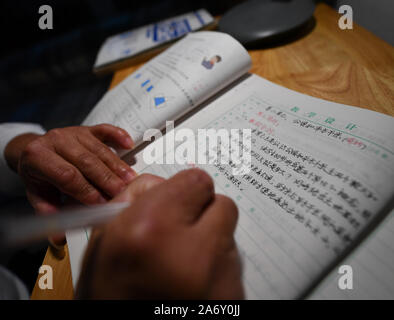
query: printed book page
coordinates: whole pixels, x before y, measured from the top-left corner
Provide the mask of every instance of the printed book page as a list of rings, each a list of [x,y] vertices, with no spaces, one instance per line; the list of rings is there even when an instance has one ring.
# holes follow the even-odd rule
[[[152,143],[136,156],[135,170],[169,177],[181,170],[192,167],[199,167],[207,171],[214,179],[216,191],[232,198],[239,208],[239,219],[235,237],[243,262],[243,281],[248,299],[288,299],[304,297],[305,293],[341,255],[378,214],[394,193],[394,119],[379,113],[313,98],[281,87],[259,77],[252,75],[181,124],[175,131],[185,128],[196,130],[202,128],[251,129],[251,155],[250,172],[243,175],[233,175],[232,164],[226,165],[219,164],[200,165],[185,157],[185,164],[146,164],[143,160],[145,150],[153,150],[155,145],[170,143],[169,135]],[[78,268],[72,260],[73,276],[78,274]],[[181,141],[175,142],[172,153],[181,145]],[[78,245],[79,249],[87,244],[81,241]],[[75,249],[70,245],[70,253]]]
[[[338,274],[338,268],[335,268],[330,274],[316,289],[309,297],[309,299],[369,299],[394,299],[394,209],[381,224],[381,226],[372,232],[370,236],[339,265],[346,265],[352,268],[352,289],[340,289],[339,284],[339,278],[342,274]]]
[[[152,128],[163,128],[166,120],[176,120],[247,72],[251,66],[251,60],[249,54],[235,39],[225,33],[202,31],[190,34],[150,61],[128,77],[112,90],[108,91],[84,121],[83,125],[92,125],[100,123],[110,123],[123,128],[131,134],[136,144],[140,143],[146,130]]]
[[[107,39],[100,49],[95,64],[95,68],[120,60],[134,56],[140,53],[181,37],[190,32],[195,31],[213,23],[214,19],[204,8],[196,11],[184,14],[161,21],[157,23],[151,24],[132,30],[113,36]]]

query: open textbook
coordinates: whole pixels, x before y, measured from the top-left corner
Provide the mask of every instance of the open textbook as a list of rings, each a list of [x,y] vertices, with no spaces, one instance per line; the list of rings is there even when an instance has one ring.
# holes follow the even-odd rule
[[[184,14],[151,24],[147,25],[112,36],[106,39],[99,51],[93,69],[95,73],[103,73],[113,71],[145,60],[163,50],[172,42],[192,31],[203,29],[211,29],[215,27],[215,20],[205,8]]]
[[[243,282],[248,299],[336,298],[349,297],[394,298],[394,221],[389,214],[394,197],[394,118],[376,112],[326,101],[291,91],[255,75],[248,74],[251,64],[250,56],[240,44],[228,35],[217,32],[196,32],[187,36],[147,63],[106,94],[89,115],[84,124],[112,123],[127,130],[138,145],[142,142],[143,133],[150,128],[164,128],[166,120],[182,119],[174,130],[207,128],[220,129],[251,128],[251,156],[250,173],[234,176],[230,165],[188,163],[182,164],[146,164],[143,160],[144,147],[133,154],[134,160],[133,168],[139,173],[146,172],[166,177],[188,167],[199,167],[207,171],[214,179],[216,191],[232,198],[238,206],[239,216],[235,237],[243,262]],[[89,230],[69,232],[67,236],[74,284],[78,279],[82,256],[89,238]],[[339,265],[354,263],[353,296],[336,290]],[[166,141],[164,136],[144,149]]]

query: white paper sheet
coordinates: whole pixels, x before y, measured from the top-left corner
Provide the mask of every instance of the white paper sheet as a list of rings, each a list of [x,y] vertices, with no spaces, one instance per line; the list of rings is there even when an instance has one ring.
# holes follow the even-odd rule
[[[193,128],[248,128],[255,129],[252,136],[254,156],[252,162],[254,168],[248,177],[232,177],[230,168],[211,165],[147,165],[142,162],[143,153],[138,154],[135,169],[139,172],[148,172],[168,177],[183,169],[193,166],[200,166],[214,177],[216,192],[228,195],[237,203],[240,212],[236,239],[244,264],[243,279],[248,299],[287,299],[300,297],[322,273],[360,233],[394,194],[394,118],[367,110],[334,103],[303,95],[276,85],[257,76],[251,76],[183,123],[180,127]],[[81,242],[80,247],[86,246]]]
[[[134,56],[142,52],[181,37],[190,32],[195,31],[203,27],[212,23],[214,19],[204,8],[199,10],[161,21],[157,23],[151,24],[110,37],[104,43],[100,49],[95,62],[95,68],[120,60]]]

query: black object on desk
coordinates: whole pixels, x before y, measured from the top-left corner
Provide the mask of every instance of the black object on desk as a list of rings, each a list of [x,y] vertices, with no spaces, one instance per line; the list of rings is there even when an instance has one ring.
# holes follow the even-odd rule
[[[231,35],[239,41],[246,47],[250,48],[273,44],[287,39],[301,32],[307,28],[313,18],[313,14],[315,9],[315,4],[313,0],[250,0],[239,5],[233,8],[224,15],[219,22],[219,30]]]

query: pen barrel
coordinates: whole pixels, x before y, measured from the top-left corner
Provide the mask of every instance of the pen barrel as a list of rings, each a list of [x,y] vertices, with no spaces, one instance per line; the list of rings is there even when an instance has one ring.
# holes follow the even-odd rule
[[[61,211],[49,216],[31,216],[27,217],[2,219],[0,226],[0,248],[5,248],[23,245],[35,241],[43,239],[51,235],[57,234],[68,230],[85,228],[103,224],[117,216],[122,210],[130,206],[130,203],[113,203]]]

